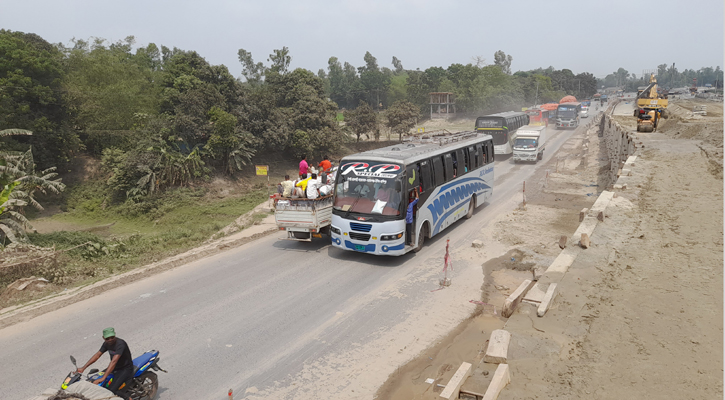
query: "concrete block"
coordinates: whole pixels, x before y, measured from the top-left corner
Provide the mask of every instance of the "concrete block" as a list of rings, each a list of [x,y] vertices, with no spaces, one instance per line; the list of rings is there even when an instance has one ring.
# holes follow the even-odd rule
[[[625,168],[621,170],[623,175],[626,176],[631,176],[632,174],[630,169]]]
[[[510,383],[510,372],[508,364],[499,364],[495,372],[491,382],[489,386],[484,395],[482,400],[496,400],[501,391]]]
[[[562,249],[566,248],[566,245],[568,240],[567,236],[563,235],[562,235],[559,240],[559,247]]]
[[[488,346],[484,358],[484,362],[489,363],[498,364],[507,363],[507,357],[511,336],[510,332],[500,329],[492,332],[490,337]]]
[[[450,380],[440,395],[441,398],[449,399],[459,399],[460,389],[465,380],[469,377],[472,371],[472,364],[465,362],[463,362],[459,368]]]
[[[556,290],[557,284],[552,282],[549,286],[543,300],[542,301],[537,310],[537,315],[542,318],[548,310],[550,304],[556,295]]]
[[[518,305],[524,296],[528,291],[535,283],[531,280],[525,280],[505,301],[503,306],[502,315],[507,318],[511,316]]]
[[[472,247],[475,248],[483,248],[483,242],[480,240],[474,240],[472,243]]]
[[[589,209],[587,208],[583,208],[580,212],[579,218],[579,222],[582,222],[584,219]]]
[[[589,248],[590,244],[590,239],[588,234],[582,232],[580,242],[580,246],[585,249]]]

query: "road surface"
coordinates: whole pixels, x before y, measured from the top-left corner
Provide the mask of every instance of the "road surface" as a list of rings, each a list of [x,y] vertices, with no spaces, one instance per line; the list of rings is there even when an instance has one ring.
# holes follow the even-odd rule
[[[480,298],[482,259],[456,259],[497,215],[512,210],[521,202],[521,183],[547,162],[570,136],[583,130],[582,126],[575,131],[552,130],[543,161],[535,164],[514,164],[510,157],[496,160],[494,193],[489,203],[477,209],[473,219],[460,221],[433,239],[418,253],[396,258],[377,257],[334,249],[324,239],[310,243],[279,240],[276,234],[108,292],[0,331],[1,389],[3,399],[24,399],[59,384],[72,367],[68,356],[72,354],[83,364],[101,345],[101,329],[112,325],[129,344],[134,357],[151,348],[160,350],[160,365],[170,373],[160,373],[159,399],[222,399],[231,387],[239,399],[244,395],[280,398],[321,398],[343,392],[346,398],[368,398],[394,369],[467,317],[474,308],[466,300]],[[451,241],[455,270],[453,287],[436,292],[447,237]],[[104,368],[108,363],[106,354],[94,367]]]

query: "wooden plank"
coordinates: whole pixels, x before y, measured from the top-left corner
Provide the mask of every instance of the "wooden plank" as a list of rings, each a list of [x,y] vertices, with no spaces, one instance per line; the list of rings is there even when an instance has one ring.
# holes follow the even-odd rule
[[[484,358],[484,362],[488,363],[501,364],[507,362],[507,356],[511,335],[508,331],[500,329],[492,331],[488,346]]]
[[[463,362],[459,368],[450,380],[440,395],[441,398],[449,399],[459,399],[460,389],[465,380],[469,377],[472,371],[472,364]]]
[[[502,312],[502,316],[507,318],[511,316],[513,312],[520,302],[526,293],[535,282],[530,280],[526,280],[505,300]]]
[[[496,400],[498,396],[505,386],[507,386],[510,381],[510,373],[508,364],[499,364],[494,375],[492,380],[482,400]]]
[[[539,317],[543,317],[547,311],[553,298],[555,297],[557,284],[552,282],[549,286],[543,300],[542,301],[537,310],[537,314]]]
[[[485,395],[480,393],[479,393],[468,390],[461,389],[459,394],[463,394],[476,397],[476,399],[482,398]]]

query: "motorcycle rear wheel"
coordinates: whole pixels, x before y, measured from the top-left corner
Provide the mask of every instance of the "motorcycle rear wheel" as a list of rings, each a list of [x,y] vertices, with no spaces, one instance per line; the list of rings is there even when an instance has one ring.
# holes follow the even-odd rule
[[[156,374],[152,372],[148,371],[137,378],[134,378],[137,382],[131,395],[134,400],[138,399],[141,400],[153,400],[156,396],[158,389],[158,378]]]

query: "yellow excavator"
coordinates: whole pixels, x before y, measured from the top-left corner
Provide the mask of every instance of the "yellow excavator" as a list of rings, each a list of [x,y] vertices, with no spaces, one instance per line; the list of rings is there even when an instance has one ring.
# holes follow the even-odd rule
[[[665,110],[668,104],[667,95],[658,94],[658,88],[656,78],[654,74],[652,74],[649,81],[649,85],[639,93],[636,99],[636,108],[633,115],[637,118],[637,132],[651,132],[655,131],[661,118],[665,118]]]

